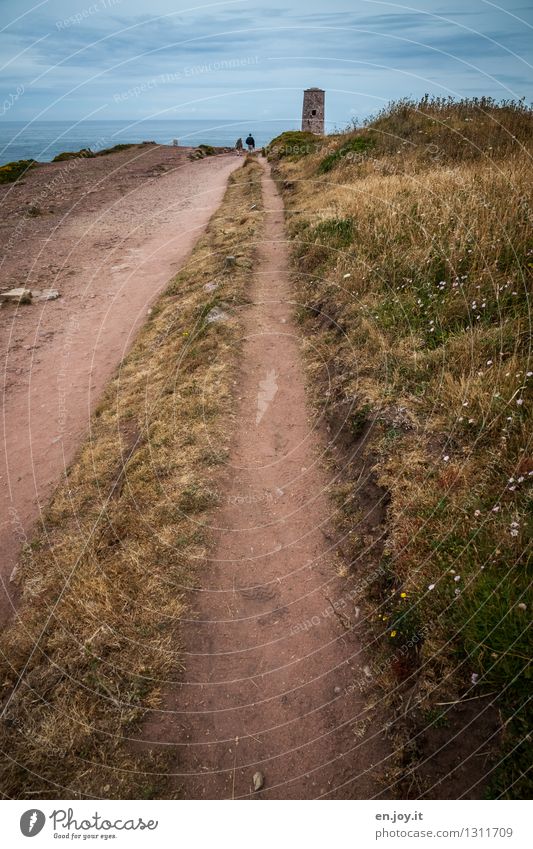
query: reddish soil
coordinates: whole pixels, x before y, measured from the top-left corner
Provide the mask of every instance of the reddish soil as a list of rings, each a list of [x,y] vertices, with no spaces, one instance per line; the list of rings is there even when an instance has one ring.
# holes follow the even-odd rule
[[[183,681],[165,694],[162,709],[152,712],[144,729],[144,740],[151,748],[176,747],[178,754],[170,791],[192,799],[257,797],[270,799],[371,798],[383,792],[388,745],[378,721],[369,714],[357,683],[365,679],[358,626],[358,597],[350,594],[348,582],[340,577],[328,516],[332,509],[327,493],[328,480],[321,460],[320,423],[307,407],[299,332],[293,320],[282,202],[267,170],[263,180],[267,220],[247,307],[243,311],[244,336],[241,375],[237,393],[236,433],[225,478],[225,503],[216,513],[216,542],[197,589],[191,594],[190,607],[198,617],[182,625],[185,669]],[[253,776],[260,771],[264,787],[254,792]]]
[[[9,616],[16,602],[9,580],[22,544],[31,537],[31,529],[66,466],[70,463],[88,428],[90,415],[105,385],[124,356],[154,299],[183,263],[222,197],[230,172],[243,163],[238,157],[223,155],[191,163],[187,150],[146,145],[107,156],[39,166],[18,183],[0,187],[2,262],[0,269],[0,287],[52,288],[61,291],[61,299],[18,306],[6,305],[0,309],[0,348],[3,362],[1,487],[0,518],[1,579],[0,622]]]

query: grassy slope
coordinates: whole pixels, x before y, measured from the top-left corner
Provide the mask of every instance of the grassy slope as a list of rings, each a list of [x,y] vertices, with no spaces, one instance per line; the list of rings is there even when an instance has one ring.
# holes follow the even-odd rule
[[[253,241],[262,220],[259,165],[248,163],[232,176],[224,201],[185,267],[161,297],[93,417],[90,436],[53,499],[37,537],[27,551],[18,577],[23,591],[20,618],[2,637],[2,689],[5,714],[1,729],[2,765],[0,787],[9,797],[158,797],[166,792],[157,783],[156,772],[165,770],[165,764],[137,754],[123,739],[136,734],[145,706],[158,704],[158,682],[180,678],[178,621],[184,610],[183,594],[203,562],[207,540],[201,522],[217,499],[216,484],[232,427],[232,382],[240,335],[236,307],[243,302],[253,260]],[[224,321],[205,320],[215,306],[227,314]],[[229,254],[238,262],[228,270],[223,262]],[[203,287],[213,280],[220,284],[213,292]]]
[[[530,301],[533,242],[531,235],[531,112],[517,105],[500,108],[489,102],[438,103],[396,104],[362,130],[326,139],[317,153],[303,140],[295,154],[296,137],[276,139],[269,150],[284,192],[294,253],[300,319],[310,338],[308,357],[317,402],[331,422],[338,421],[339,410],[348,410],[348,427],[355,434],[365,431],[364,450],[379,483],[389,493],[388,536],[382,562],[387,577],[373,591],[372,616],[383,636],[381,650],[397,680],[412,688],[410,705],[418,723],[410,735],[431,723],[436,714],[453,729],[453,709],[434,708],[437,703],[494,692],[506,726],[498,741],[500,753],[486,793],[515,797],[532,793],[524,774],[530,763],[525,735],[528,722],[529,640],[531,560],[526,527],[533,471],[530,449],[531,425]],[[344,489],[343,529],[357,531],[359,515],[348,506],[358,493],[356,482]],[[382,674],[384,693],[395,683]],[[357,558],[357,541],[350,554]]]

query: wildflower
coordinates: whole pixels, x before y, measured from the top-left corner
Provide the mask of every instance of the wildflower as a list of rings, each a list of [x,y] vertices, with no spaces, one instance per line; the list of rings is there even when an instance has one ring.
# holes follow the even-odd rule
[[[464,407],[468,406],[468,401],[464,401],[462,404],[463,408]]]
[[[496,505],[492,508],[492,512],[499,512],[501,509],[502,508],[498,505]]]
[[[392,638],[396,637],[398,631],[394,630],[392,632],[391,630],[390,637]]]
[[[471,683],[474,685],[478,683],[479,678],[479,674],[477,673],[472,673],[471,678]]]
[[[435,588],[435,584],[432,584],[428,585],[428,590],[431,591]]]
[[[351,277],[351,274],[349,273],[347,273],[343,275],[343,279],[347,279]]]
[[[494,362],[490,359],[488,360],[487,360],[486,364],[487,366],[491,366],[493,363]]]
[[[522,483],[525,479],[524,476],[520,476],[518,479],[518,483]]]
[[[450,458],[449,455],[445,455],[443,458],[444,463],[445,462],[448,462]]]
[[[479,517],[481,515],[481,511],[478,509],[474,512],[474,516],[477,517]]]
[[[518,398],[516,401],[516,404],[519,406],[523,405],[523,400],[522,398]]]
[[[524,603],[522,602],[517,604],[518,609],[525,611],[527,609],[527,605]]]
[[[517,528],[519,527],[519,523],[515,522],[512,522],[510,526],[512,528]]]
[[[533,372],[532,371],[528,371],[525,376],[529,378],[533,376]]]
[[[518,533],[518,529],[511,529],[510,531],[510,535],[513,537],[517,537],[519,532]]]
[[[400,595],[401,598],[407,598],[407,594],[406,592],[402,592]]]
[[[456,590],[455,588],[455,595],[458,596],[460,595],[461,591],[461,590],[457,588]]]
[[[461,576],[460,575],[456,575],[454,578],[454,581],[457,582],[461,580]]]

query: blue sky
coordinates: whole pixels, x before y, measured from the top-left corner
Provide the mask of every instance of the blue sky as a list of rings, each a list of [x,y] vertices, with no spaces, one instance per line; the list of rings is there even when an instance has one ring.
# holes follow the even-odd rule
[[[260,2],[241,0],[208,3],[171,0],[0,0],[2,38],[0,42],[2,120],[173,118],[177,117],[298,121],[303,87],[318,86],[327,89],[327,116],[329,129],[373,113],[391,99],[426,93],[460,96],[489,95],[499,98],[533,98],[533,2],[529,0],[445,0],[405,0],[405,4],[373,0],[303,0]]]

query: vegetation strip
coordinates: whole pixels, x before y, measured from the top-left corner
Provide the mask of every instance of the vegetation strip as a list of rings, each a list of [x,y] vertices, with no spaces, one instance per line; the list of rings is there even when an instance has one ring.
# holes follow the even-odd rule
[[[250,160],[231,176],[225,198],[188,262],[157,303],[93,417],[90,436],[54,496],[33,542],[27,547],[16,578],[23,592],[17,619],[3,634],[0,646],[2,655],[1,789],[4,797],[77,798],[155,798],[164,796],[165,759],[137,753],[133,745],[145,710],[158,704],[160,685],[180,679],[179,620],[185,611],[183,597],[203,563],[209,538],[203,526],[209,510],[217,501],[217,482],[232,428],[233,386],[240,341],[238,307],[244,303],[254,257],[254,243],[263,219],[259,166]]]
[[[369,588],[368,605],[383,646],[371,669],[386,699],[394,691],[397,711],[407,718],[402,766],[407,782],[393,793],[417,795],[447,793],[443,777],[432,773],[440,755],[427,762],[424,755],[458,733],[454,760],[466,762],[465,790],[483,775],[473,794],[530,798],[527,728],[532,716],[528,698],[531,561],[527,532],[533,470],[530,448],[531,429],[530,298],[533,261],[531,160],[532,112],[520,102],[497,105],[489,100],[427,100],[394,104],[363,128],[320,140],[292,132],[273,141],[268,152],[284,193],[294,258],[299,318],[309,337],[308,361],[316,405],[322,409],[334,434],[340,419],[352,453],[355,447],[388,498],[388,534],[381,560],[384,575]],[[348,557],[359,571],[365,560],[365,543],[359,531],[362,511],[358,476],[338,487]],[[485,724],[486,748],[479,746],[475,731]],[[450,797],[461,795],[456,781]]]

